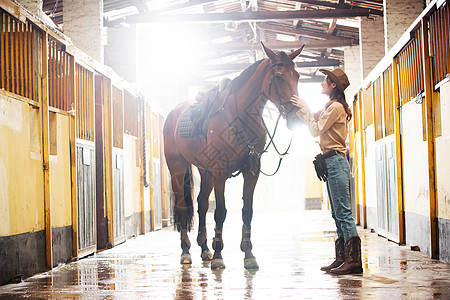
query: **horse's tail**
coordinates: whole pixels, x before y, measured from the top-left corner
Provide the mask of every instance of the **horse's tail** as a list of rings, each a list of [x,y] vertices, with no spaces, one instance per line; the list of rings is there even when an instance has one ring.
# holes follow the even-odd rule
[[[185,206],[186,214],[186,220],[187,230],[190,231],[193,224],[193,186],[194,188],[193,181],[192,166],[190,165],[187,169],[184,178],[184,182],[183,189]],[[176,226],[177,231],[180,231],[182,228],[180,217],[180,209],[184,211],[184,208],[180,208],[180,206],[175,203],[174,212],[174,226]]]

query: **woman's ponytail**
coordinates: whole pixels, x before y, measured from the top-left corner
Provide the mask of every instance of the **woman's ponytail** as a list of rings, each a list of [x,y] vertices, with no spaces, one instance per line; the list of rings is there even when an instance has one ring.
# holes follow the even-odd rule
[[[345,95],[345,94],[336,87],[333,90],[333,91],[330,96],[331,101],[332,100],[335,100],[342,104],[347,115],[346,121],[350,121],[352,117],[352,113],[346,100]],[[334,82],[328,77],[330,76],[327,76],[327,80],[331,83]]]

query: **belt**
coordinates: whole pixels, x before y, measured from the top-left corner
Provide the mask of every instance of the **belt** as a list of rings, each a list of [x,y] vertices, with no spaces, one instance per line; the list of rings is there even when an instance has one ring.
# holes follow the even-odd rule
[[[342,156],[341,152],[340,152],[336,150],[330,150],[323,154],[324,159],[331,157],[335,155],[340,155]]]

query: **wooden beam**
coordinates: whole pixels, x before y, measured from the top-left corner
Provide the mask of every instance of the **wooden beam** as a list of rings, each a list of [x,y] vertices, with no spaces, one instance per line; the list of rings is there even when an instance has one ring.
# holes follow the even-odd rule
[[[229,64],[217,64],[201,65],[197,66],[196,70],[207,71],[233,71],[238,72],[245,69],[251,65],[250,63],[231,63]],[[296,68],[303,68],[324,67],[333,67],[340,66],[341,62],[338,60],[318,59],[320,60],[309,62],[296,62]]]
[[[163,11],[166,12],[172,12],[183,9],[190,8],[197,6],[215,2],[217,0],[191,0],[184,3],[170,6],[164,9]]]
[[[352,4],[347,4],[339,2],[339,3],[330,2],[326,1],[314,0],[290,0],[293,1],[311,5],[325,7],[340,9],[356,9],[361,7],[357,5],[355,5],[352,1]],[[383,15],[382,7],[382,3],[380,4],[376,4],[382,8],[380,9],[375,9],[375,10],[379,16]]]
[[[279,25],[263,23],[259,23],[258,26],[263,29],[279,33],[297,35],[304,37],[327,40],[333,40],[352,39],[347,37],[342,37],[330,36],[325,32],[316,31],[308,30],[301,28],[288,27]],[[337,29],[343,26],[336,26]],[[357,35],[360,33],[356,32],[356,34]],[[358,40],[358,38],[355,39]]]
[[[206,78],[195,80],[185,81],[184,84],[186,86],[209,86],[218,84],[220,82],[217,80],[210,80],[209,81],[207,77]],[[300,77],[299,82],[300,83],[319,83],[323,82],[324,77],[322,76],[310,76],[312,77],[306,76],[308,77]],[[223,78],[227,78],[227,74],[224,74]]]
[[[337,25],[337,20],[335,17],[329,25],[328,31],[327,32],[329,36],[332,36]],[[344,0],[339,0],[338,4],[341,5],[344,3]]]
[[[143,0],[132,0],[132,4],[137,8],[140,13],[145,13],[149,10],[147,5],[145,1]]]
[[[111,21],[105,22],[105,26],[113,26],[117,24],[124,23],[132,24],[137,23],[200,23],[205,22],[209,23],[239,21],[238,22],[280,20],[309,19],[351,18],[358,17],[366,17],[372,15],[379,15],[379,12],[375,10],[362,8],[354,8],[352,9],[337,9],[315,10],[276,11],[267,12],[267,11],[254,11],[226,13],[182,14],[164,14],[150,13],[133,15]]]
[[[305,43],[305,49],[317,49],[330,48],[351,46],[357,44],[351,40],[346,39],[336,40],[324,41],[320,40],[316,41],[311,41],[304,43],[298,41],[294,42],[274,41],[264,43],[268,47],[273,50],[278,50],[297,49]],[[230,43],[205,45],[203,48],[203,51],[216,51],[220,52],[229,51],[242,51],[257,50],[261,50],[261,47],[259,43],[251,43],[246,44],[237,42],[232,42]]]

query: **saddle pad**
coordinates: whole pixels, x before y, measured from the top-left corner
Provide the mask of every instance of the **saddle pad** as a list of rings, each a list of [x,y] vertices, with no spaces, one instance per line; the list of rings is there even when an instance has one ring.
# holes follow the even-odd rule
[[[192,112],[195,106],[189,106],[183,114],[180,120],[179,125],[178,132],[181,138],[182,137],[193,137],[195,134],[195,125],[193,121],[192,120]]]

